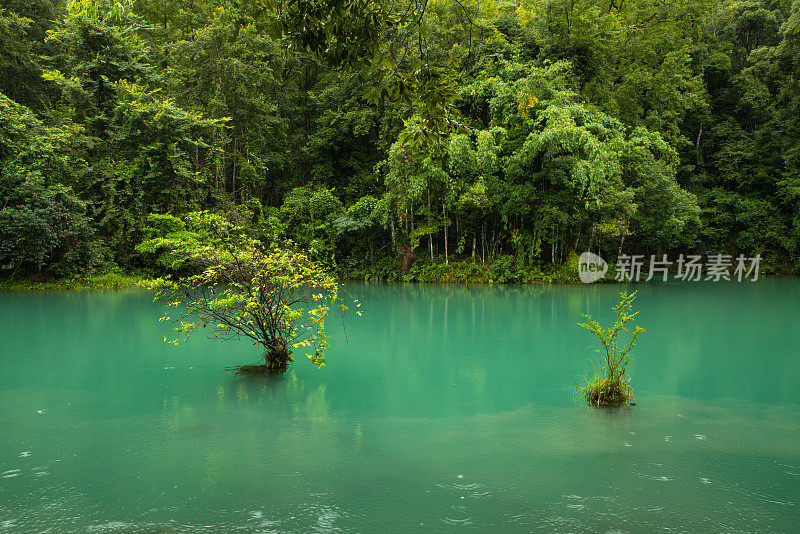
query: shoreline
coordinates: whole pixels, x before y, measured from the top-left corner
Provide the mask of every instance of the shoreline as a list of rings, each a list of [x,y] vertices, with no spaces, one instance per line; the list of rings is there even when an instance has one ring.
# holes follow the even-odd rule
[[[523,276],[503,279],[496,279],[487,275],[486,271],[470,273],[466,276],[446,276],[452,273],[436,273],[440,276],[429,277],[423,276],[398,276],[393,279],[389,277],[356,277],[348,276],[336,277],[339,283],[390,284],[439,285],[474,285],[485,286],[489,285],[554,286],[566,286],[583,285],[576,272],[570,277],[568,270],[561,268],[546,272],[531,270],[532,276],[527,277]],[[97,290],[116,290],[141,288],[142,283],[154,278],[137,273],[105,273],[83,277],[71,277],[62,279],[48,280],[25,278],[11,281],[0,279],[0,292],[70,291]],[[599,280],[589,285],[600,284],[619,284],[613,277]],[[791,276],[798,276],[790,274],[761,273],[760,277]]]
[[[75,291],[104,289],[113,290],[138,288],[141,282],[151,279],[137,274],[109,273],[81,277],[74,277],[52,280],[37,280],[33,278],[10,281],[6,280],[0,280],[0,291],[15,292],[50,291]]]

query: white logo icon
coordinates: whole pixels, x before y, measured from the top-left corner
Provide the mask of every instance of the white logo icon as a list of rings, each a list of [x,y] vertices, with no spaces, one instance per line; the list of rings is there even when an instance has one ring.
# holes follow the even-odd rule
[[[608,270],[608,264],[602,257],[590,252],[583,252],[580,256],[578,269],[580,278],[583,283],[592,283],[603,278]]]

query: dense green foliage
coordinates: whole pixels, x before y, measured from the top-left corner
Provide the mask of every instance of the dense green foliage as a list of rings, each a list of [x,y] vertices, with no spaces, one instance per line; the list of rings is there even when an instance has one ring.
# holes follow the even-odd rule
[[[618,406],[630,403],[633,396],[630,380],[626,375],[630,361],[630,352],[635,346],[636,338],[646,330],[638,326],[632,329],[632,324],[638,311],[631,313],[632,304],[636,297],[636,293],[621,292],[621,302],[613,308],[616,317],[614,325],[605,329],[589,315],[581,314],[586,323],[577,323],[598,339],[602,348],[596,350],[600,357],[598,362],[594,363],[595,373],[579,391],[589,404],[597,406]],[[621,338],[621,334],[628,339]]]
[[[169,254],[138,246],[177,220],[170,232],[192,234],[183,215],[203,209],[222,214],[267,246],[290,238],[317,260],[345,277],[389,280],[531,282],[564,279],[562,266],[577,252],[592,250],[613,261],[617,254],[761,254],[766,270],[797,273],[800,244],[800,2],[681,0],[674,2],[558,0],[426,0],[323,0],[290,2],[139,0],[10,0],[0,11],[0,275],[54,278],[119,269],[161,275],[171,271]]]

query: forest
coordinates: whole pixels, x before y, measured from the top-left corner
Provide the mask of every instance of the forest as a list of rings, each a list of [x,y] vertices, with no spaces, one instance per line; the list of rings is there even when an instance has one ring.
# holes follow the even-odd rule
[[[187,240],[201,231],[205,212],[231,220],[265,245],[291,243],[344,279],[373,280],[530,282],[559,280],[581,251],[592,250],[612,261],[619,254],[761,254],[765,273],[800,274],[800,0],[216,0],[3,0],[0,10],[0,278],[51,279],[114,272],[161,276],[173,269],[165,242]]]

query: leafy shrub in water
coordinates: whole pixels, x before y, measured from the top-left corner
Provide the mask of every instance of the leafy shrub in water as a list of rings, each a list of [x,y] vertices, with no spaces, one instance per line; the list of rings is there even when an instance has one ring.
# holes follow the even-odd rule
[[[170,265],[186,274],[151,280],[143,285],[155,293],[155,298],[176,309],[167,313],[160,319],[174,322],[178,336],[170,342],[178,345],[178,339],[188,340],[200,327],[208,328],[215,338],[222,340],[248,338],[262,348],[263,364],[238,366],[234,369],[242,372],[264,374],[284,372],[292,360],[292,349],[305,348],[307,357],[319,368],[326,364],[325,354],[330,336],[326,333],[325,324],[329,311],[346,309],[339,295],[340,286],[326,270],[289,244],[284,248],[266,249],[238,227],[218,216],[202,212],[186,215],[187,227],[196,228],[196,232],[175,231],[164,238],[156,238],[146,247],[157,252],[168,250],[173,261]]]
[[[613,308],[617,316],[614,325],[607,329],[602,328],[598,322],[592,319],[591,315],[580,314],[587,322],[578,324],[597,337],[603,348],[596,350],[601,356],[599,364],[603,367],[600,372],[596,372],[592,379],[587,381],[586,385],[580,388],[580,392],[589,404],[600,406],[616,406],[629,404],[633,396],[629,378],[625,376],[630,360],[630,352],[635,345],[635,339],[646,330],[638,326],[631,330],[632,324],[638,311],[631,313],[632,303],[636,296],[636,291],[630,294],[622,291],[620,303]],[[626,345],[624,340],[617,339],[623,331],[630,338]]]

